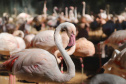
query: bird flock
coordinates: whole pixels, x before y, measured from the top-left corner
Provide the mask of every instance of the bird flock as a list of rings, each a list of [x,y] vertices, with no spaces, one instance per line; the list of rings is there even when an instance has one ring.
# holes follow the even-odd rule
[[[109,84],[126,84],[126,47],[125,49],[126,43],[126,35],[125,37],[126,29],[126,13],[125,11],[118,15],[108,14],[105,10],[101,9],[99,14],[93,15],[85,13],[86,7],[86,3],[82,2],[83,7],[82,10],[82,14],[77,13],[77,7],[70,6],[69,8],[65,7],[64,12],[57,12],[59,9],[56,7],[54,7],[52,15],[47,14],[47,9],[46,4],[46,0],[43,5],[43,13],[40,15],[36,15],[34,16],[23,12],[17,15],[17,11],[15,8],[15,13],[11,16],[7,13],[3,13],[3,15],[0,19],[0,54],[5,57],[9,57],[7,60],[0,64],[0,73],[5,71],[9,73],[9,84],[15,84],[15,76],[20,80],[25,80],[29,82],[35,82],[36,84],[41,83],[49,82],[56,83],[54,82],[63,83],[70,81],[75,76],[76,70],[75,72],[76,67],[74,61],[70,58],[74,57],[80,60],[80,65],[82,69],[82,75],[84,75],[84,63],[83,61],[84,57],[93,57],[97,54],[98,50],[97,51],[96,46],[101,46],[100,59],[103,59],[107,57],[106,53],[106,46],[110,46],[115,50],[112,52],[110,51],[112,54],[107,62],[99,67],[105,69],[104,73],[100,74],[96,74],[96,76],[92,76],[91,80],[90,80],[89,84],[98,84],[102,83]],[[98,33],[98,30],[103,31],[99,41],[95,44],[90,37],[89,33],[94,32]],[[64,61],[67,67],[67,71],[64,72],[63,67],[63,63]],[[105,36],[104,38],[102,37],[103,33]],[[61,64],[61,68],[59,68],[59,64]],[[97,40],[95,37],[93,39]]]

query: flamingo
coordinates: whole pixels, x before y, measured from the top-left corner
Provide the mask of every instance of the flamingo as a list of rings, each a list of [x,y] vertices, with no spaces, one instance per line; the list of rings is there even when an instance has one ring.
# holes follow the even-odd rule
[[[42,17],[44,17],[44,19],[47,19],[47,11],[46,2],[45,0],[43,9],[43,13]]]
[[[70,9],[69,14],[69,18],[70,22],[73,22],[74,20],[74,7],[72,6],[70,6],[71,11]]]
[[[1,33],[0,36],[0,54],[6,55],[10,55],[23,49],[19,47],[24,47],[25,45],[25,43],[21,44],[19,43],[23,43],[21,42],[23,41],[19,42],[20,40],[18,37],[14,36],[15,35],[19,34],[19,31],[15,31],[13,36],[12,34],[6,33]],[[19,40],[17,40],[18,38]],[[22,40],[23,40],[23,39],[22,38]]]
[[[117,75],[122,77],[126,79],[126,48],[124,48],[121,52],[117,50],[114,51],[116,51],[116,55],[114,56],[112,56],[114,57],[110,59],[107,63],[103,65],[104,70],[105,68],[105,73],[109,73]]]
[[[42,25],[43,22],[46,21],[47,17],[47,9],[46,4],[47,2],[45,0],[43,10],[43,14],[37,16],[37,18],[41,25]]]
[[[55,55],[56,57],[61,56],[58,51],[56,45],[54,41],[53,34],[54,36],[54,30],[45,30],[47,31],[42,31],[37,34],[32,40],[32,44],[31,45],[32,47],[36,47],[39,48],[44,49]],[[63,47],[66,48],[69,42],[69,38],[65,30],[63,31],[62,31],[61,35],[62,39]],[[71,55],[74,53],[75,47],[74,45],[72,49],[68,51],[68,54]],[[59,60],[61,59],[56,58],[58,59],[58,63],[62,62]]]
[[[61,63],[61,72],[63,72],[63,61],[60,53],[56,46],[56,45],[54,41],[53,34],[54,36],[54,31],[52,30],[45,30],[47,31],[42,31],[37,34],[32,40],[32,42],[31,46],[34,47],[35,47],[47,50],[48,51],[56,56],[58,63]],[[68,38],[67,34],[65,30],[61,32],[63,33],[61,35],[62,39],[63,47],[66,48],[69,42],[69,36]],[[75,45],[71,48],[69,48],[71,49],[66,52],[70,55],[72,55],[74,53],[75,49]]]
[[[76,6],[74,11],[75,13],[75,18],[74,23],[78,23],[79,22],[77,16],[77,8]]]
[[[95,49],[94,45],[90,40],[89,42],[86,38],[82,37],[83,38],[78,38],[80,39],[76,40],[76,48],[74,53],[73,54],[73,55],[81,57],[91,56],[95,54]]]
[[[93,18],[88,14],[85,14],[86,3],[84,1],[82,2],[83,6],[82,13],[82,17],[85,17],[86,19],[89,23],[92,22],[93,22]]]
[[[19,50],[20,48],[19,52],[20,51],[26,48],[26,45],[24,39],[23,41],[24,35],[23,31],[19,30],[15,30],[17,31],[14,31],[13,35],[14,35],[19,45]],[[18,37],[18,35],[19,35],[19,36]]]
[[[83,70],[84,66],[82,57],[93,56],[95,53],[95,48],[93,43],[89,41],[85,38],[84,37],[82,38],[78,38],[80,39],[76,40],[76,48],[74,53],[72,54],[76,57],[79,57],[80,59],[81,66],[82,70],[82,77],[83,75],[84,70],[83,72]],[[83,80],[82,81],[83,83]]]
[[[53,19],[57,19],[57,15],[58,16],[56,9],[57,10],[59,9],[55,6],[53,9],[53,13],[54,12],[52,16],[48,16],[49,21],[50,20]]]
[[[37,48],[31,49],[25,49],[22,51],[18,53],[12,55],[12,57],[8,60],[4,62],[4,63],[0,65],[1,70],[7,70],[13,74],[17,76],[16,77],[22,80],[24,80],[32,82],[48,82],[46,81],[53,82],[66,82],[73,78],[75,75],[75,66],[69,55],[67,53],[63,47],[62,42],[61,44],[61,39],[60,32],[63,28],[64,29],[67,31],[67,34],[70,39],[68,46],[73,46],[75,43],[76,28],[75,27],[73,24],[66,22],[61,24],[56,28],[56,29],[54,33],[54,38],[56,45],[61,53],[64,59],[68,69],[66,73],[64,74],[61,73],[58,67],[56,59],[52,54],[45,50]]]
[[[97,75],[90,80],[89,84],[126,84],[126,80],[123,78],[115,75],[109,74],[99,74]]]
[[[25,36],[24,39],[26,46],[26,48],[30,48],[32,43],[31,43],[33,38],[36,36],[33,34],[29,34]]]
[[[68,7],[65,7],[65,20],[68,21],[69,21],[68,16]]]
[[[32,16],[26,13],[22,13],[24,12],[21,13],[15,18],[19,19],[23,19],[24,21],[31,17]]]
[[[114,32],[110,35],[108,39],[103,42],[100,43],[102,47],[103,47],[102,52],[105,52],[104,46],[106,45],[111,46],[115,49],[120,50],[120,51],[124,49],[125,47],[126,37],[125,36],[126,30],[120,30],[115,32]],[[102,53],[102,57],[104,58],[105,57],[105,53]]]
[[[0,33],[0,54],[5,55],[9,55],[16,51],[17,51],[17,50],[19,47],[19,45],[16,39],[12,34],[6,33]]]
[[[11,55],[24,49],[25,49],[25,44],[22,38],[11,35],[13,34],[5,33],[1,33],[0,36],[0,54],[5,55]],[[9,81],[12,82],[13,82],[12,78],[14,77],[11,75],[9,75]],[[14,33],[15,33],[15,32],[14,31]],[[14,78],[14,80],[15,80],[15,79]]]

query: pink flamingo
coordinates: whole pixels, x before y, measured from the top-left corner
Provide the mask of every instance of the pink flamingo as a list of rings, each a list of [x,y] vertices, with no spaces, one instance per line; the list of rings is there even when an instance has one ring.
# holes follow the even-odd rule
[[[121,47],[126,41],[126,35],[125,37],[126,30],[120,30],[118,31],[117,31],[113,33],[111,33],[113,34],[109,36],[109,37],[104,43],[108,45],[114,47],[112,48],[120,50],[125,49]]]
[[[83,72],[83,70],[84,66],[82,57],[93,56],[95,53],[95,48],[93,43],[89,41],[85,38],[78,38],[80,39],[76,40],[76,48],[74,53],[72,54],[76,57],[79,57],[80,59],[82,70],[82,77],[83,75],[84,70]],[[83,83],[83,80],[82,81]]]
[[[53,34],[54,36],[54,31],[52,30],[45,30],[47,31],[43,31],[39,32],[34,38],[33,37],[32,44],[31,43],[32,47],[35,47],[47,50],[48,51],[54,55],[56,56],[58,63],[61,63],[61,72],[63,72],[63,60],[59,51],[56,46],[55,42],[54,41]],[[69,42],[69,38],[65,30],[63,30],[61,34],[62,39],[60,40],[62,43],[64,48],[66,48]],[[70,56],[71,55],[74,53],[75,49],[75,45],[71,48],[69,49],[71,50],[67,50],[67,52]]]
[[[62,29],[66,29],[67,33],[67,34],[70,39],[68,46],[73,46],[75,43],[76,28],[75,27],[73,24],[67,22],[60,24],[56,29],[54,34],[54,38],[56,45],[61,53],[64,59],[68,69],[66,73],[64,74],[61,73],[58,67],[56,59],[52,54],[45,50],[41,49],[26,49],[18,53],[12,55],[12,57],[8,60],[2,64],[0,66],[1,70],[7,70],[13,74],[17,76],[16,77],[22,80],[24,80],[34,82],[48,82],[46,81],[53,82],[66,82],[73,78],[75,75],[75,66],[69,55],[67,53],[63,47],[61,40],[60,32]]]
[[[106,45],[111,46],[115,49],[120,50],[120,51],[124,49],[126,45],[125,43],[126,41],[126,35],[125,37],[126,30],[120,30],[115,32],[114,32],[110,35],[108,39],[103,42],[100,43],[102,47],[102,57],[105,57],[105,52],[104,54],[105,51],[104,46]]]
[[[24,35],[23,31],[19,30],[15,30],[17,31],[14,31],[13,35],[14,35],[19,45],[19,50],[20,48],[19,52],[20,51],[26,48],[26,45],[24,39],[23,41]]]
[[[16,35],[18,35],[19,33],[24,33],[20,31],[14,31],[14,35],[8,33],[2,33],[0,34],[0,54],[3,54],[3,55],[10,55],[14,53],[19,52],[21,50],[25,49],[25,44],[22,38],[18,37]],[[22,34],[21,34],[22,37]],[[25,35],[23,34],[23,35]],[[15,36],[14,36],[15,35]]]
[[[11,55],[24,49],[25,49],[25,43],[22,38],[11,35],[13,34],[5,33],[1,33],[0,36],[0,54],[5,55]],[[13,75],[9,75],[9,81],[12,82],[14,81],[11,79],[13,79]],[[17,33],[17,31],[13,32],[16,33]]]
[[[9,55],[16,51],[17,51],[17,50],[19,47],[19,45],[16,39],[12,34],[6,33],[1,33],[0,36],[0,54],[5,55]]]
[[[94,21],[93,20],[93,19],[89,14],[85,14],[86,3],[84,1],[82,2],[83,6],[82,13],[82,17],[85,17],[87,22],[89,23]]]
[[[26,48],[30,48],[31,46],[32,39],[36,36],[33,34],[29,34],[25,36],[24,39],[26,46]]]

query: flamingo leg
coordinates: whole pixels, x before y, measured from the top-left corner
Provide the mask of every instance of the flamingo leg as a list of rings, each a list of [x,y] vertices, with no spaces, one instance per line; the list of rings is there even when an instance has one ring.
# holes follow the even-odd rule
[[[17,84],[15,82],[15,75],[13,75],[13,84]]]
[[[9,74],[9,84],[13,84],[13,75]]]
[[[61,73],[65,73],[63,71],[63,59],[61,59]]]
[[[99,62],[99,70],[98,68],[97,72],[100,72],[102,64],[101,63],[101,53],[100,44],[98,44],[98,48],[99,54],[98,52]],[[105,51],[104,52],[105,54]]]
[[[82,71],[81,69],[82,73],[82,84],[84,84],[83,79],[84,72],[84,68],[83,59],[81,57],[80,60]]]

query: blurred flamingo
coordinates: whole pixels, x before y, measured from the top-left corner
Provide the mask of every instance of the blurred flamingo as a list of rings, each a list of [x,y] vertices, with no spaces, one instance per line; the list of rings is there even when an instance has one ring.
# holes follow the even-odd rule
[[[26,48],[30,48],[32,43],[31,43],[33,38],[36,36],[33,34],[29,34],[25,36],[24,39],[26,46]]]
[[[126,30],[118,30],[120,31],[113,32],[108,38],[108,39],[103,42],[100,43],[103,48],[102,49],[102,53],[103,51],[102,55],[103,59],[105,56],[105,52],[104,54],[105,51],[104,46],[106,45],[111,46],[115,49],[119,50],[119,51],[123,50],[126,46],[126,35],[125,37]]]
[[[82,69],[82,77],[83,75],[83,71],[84,73],[83,68],[84,68],[83,59],[82,60],[83,57],[92,56],[95,54],[95,49],[94,45],[90,40],[89,42],[86,38],[82,37],[84,38],[78,38],[80,39],[76,40],[76,48],[74,53],[72,54],[76,57],[79,57],[80,59],[80,61]]]

